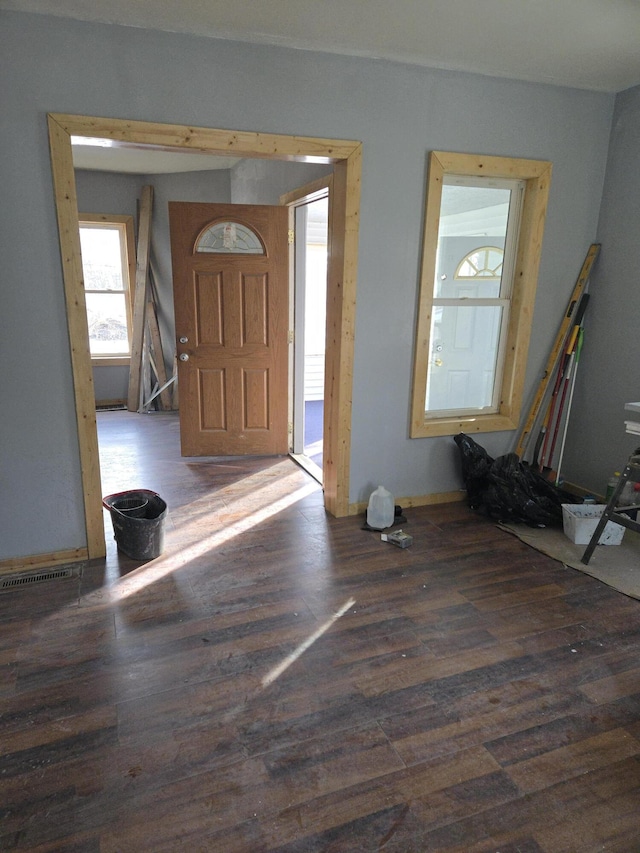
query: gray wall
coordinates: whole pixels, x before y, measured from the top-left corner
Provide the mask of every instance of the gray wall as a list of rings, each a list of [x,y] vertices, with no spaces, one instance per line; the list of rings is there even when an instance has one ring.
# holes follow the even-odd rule
[[[129,174],[117,174],[94,170],[75,169],[75,174],[79,213],[87,213],[121,215],[129,215],[134,217],[134,225],[137,217],[137,202],[140,196],[140,189],[144,184],[142,176]]]
[[[596,232],[614,98],[608,95],[414,67],[382,61],[336,56],[5,12],[0,29],[0,74],[12,83],[3,90],[1,183],[4,197],[0,246],[3,262],[2,344],[5,370],[1,470],[3,494],[12,496],[1,516],[0,558],[81,547],[85,544],[80,475],[68,339],[47,137],[46,112],[61,112],[299,135],[356,139],[363,141],[363,172],[352,425],[351,501],[364,500],[380,482],[398,496],[450,491],[461,485],[457,451],[450,437],[414,440],[407,438],[427,152],[439,149],[551,160],[554,168],[527,378],[527,396],[532,396],[585,253]],[[478,438],[496,456],[514,445],[513,433],[494,433]]]
[[[240,161],[231,171],[231,199],[234,204],[256,204],[277,205],[281,195],[332,173],[332,166],[252,159]]]
[[[607,480],[615,470],[621,470],[627,458],[640,444],[639,437],[625,433],[624,420],[640,420],[638,416],[624,410],[625,403],[640,399],[640,87],[635,87],[617,95],[612,125],[605,184],[597,236],[603,247],[590,281],[590,300],[585,325],[585,343],[577,376],[564,471],[567,480],[581,482],[595,493],[604,494]]]

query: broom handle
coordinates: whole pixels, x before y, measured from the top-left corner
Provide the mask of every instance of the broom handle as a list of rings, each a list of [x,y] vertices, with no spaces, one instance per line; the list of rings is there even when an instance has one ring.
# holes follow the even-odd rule
[[[547,460],[548,467],[551,468],[555,448],[560,427],[562,421],[566,395],[570,380],[570,375],[575,359],[571,359],[567,368],[567,373],[560,398],[555,426]]]
[[[576,378],[577,371],[583,340],[583,331],[581,327],[578,333],[578,338],[576,346],[576,356],[573,368],[573,374],[571,378],[571,385],[569,397],[567,405],[567,411],[564,426],[557,469],[555,485],[558,485],[560,481],[560,475],[567,433]]]

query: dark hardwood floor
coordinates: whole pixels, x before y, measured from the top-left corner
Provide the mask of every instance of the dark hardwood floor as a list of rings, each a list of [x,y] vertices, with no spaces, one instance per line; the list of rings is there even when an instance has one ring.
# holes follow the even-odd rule
[[[361,528],[362,518],[332,519],[325,515],[319,485],[287,458],[180,460],[176,416],[103,413],[99,417],[105,493],[139,487],[157,490],[169,504],[164,555],[142,566],[118,554],[109,529],[109,557],[85,566],[82,577],[48,582],[0,595],[0,850],[72,853],[163,853],[167,851],[238,853],[370,853],[580,853],[640,851],[640,603],[546,557],[459,504],[407,510],[413,546],[401,551]]]

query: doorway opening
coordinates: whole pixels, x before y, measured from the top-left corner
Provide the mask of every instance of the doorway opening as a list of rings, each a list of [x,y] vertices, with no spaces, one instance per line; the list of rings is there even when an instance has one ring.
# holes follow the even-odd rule
[[[356,141],[192,127],[127,120],[56,114],[49,114],[48,119],[53,181],[59,233],[63,279],[65,289],[80,463],[86,526],[86,551],[78,559],[104,557],[106,549],[103,522],[102,499],[95,407],[82,274],[78,222],[78,210],[71,137],[109,138],[111,145],[128,147],[153,146],[162,149],[295,161],[333,164],[333,202],[329,215],[329,258],[327,282],[327,375],[330,379],[325,390],[324,413],[324,501],[327,512],[339,517],[350,513],[349,494],[351,397],[362,144]]]
[[[283,196],[280,202],[290,207],[290,226],[294,234],[292,261],[290,265],[290,285],[292,313],[290,322],[294,333],[293,359],[290,371],[290,417],[291,427],[290,448],[292,457],[319,482],[323,483],[326,345],[327,335],[326,319],[329,223],[332,180],[330,175]]]
[[[296,209],[296,234],[305,237],[295,244],[300,245],[304,275],[299,288],[296,281],[296,291],[304,289],[304,313],[301,318],[302,338],[303,381],[301,390],[303,398],[303,424],[294,422],[294,440],[297,432],[302,432],[303,444],[303,454],[322,475],[325,349],[326,300],[328,206],[328,195],[320,199],[306,203]]]

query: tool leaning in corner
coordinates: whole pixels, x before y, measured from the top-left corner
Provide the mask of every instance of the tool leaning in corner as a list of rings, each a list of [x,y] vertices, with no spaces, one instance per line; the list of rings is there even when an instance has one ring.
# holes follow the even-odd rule
[[[546,365],[543,376],[516,445],[514,452],[522,459],[529,445],[534,427],[540,416],[550,383],[554,379],[560,360],[575,327],[573,320],[574,314],[585,291],[591,271],[600,251],[600,244],[593,243],[590,247],[585,258],[579,275],[575,285]]]
[[[561,444],[558,461],[556,469],[555,484],[559,487],[561,480],[561,469],[564,453],[565,444],[575,384],[576,374],[583,343],[583,329],[581,328],[578,334],[578,339],[576,345],[576,352],[575,359],[572,366],[572,374],[567,380],[570,385],[569,399],[567,407],[567,411],[564,424]]]
[[[578,345],[582,348],[584,317],[590,294],[586,292],[582,295],[576,315],[574,324],[558,373],[558,377],[550,409],[550,428],[547,432],[543,446],[542,457],[542,467],[545,472],[549,472],[551,468],[560,427],[562,422],[568,387],[577,365]]]

